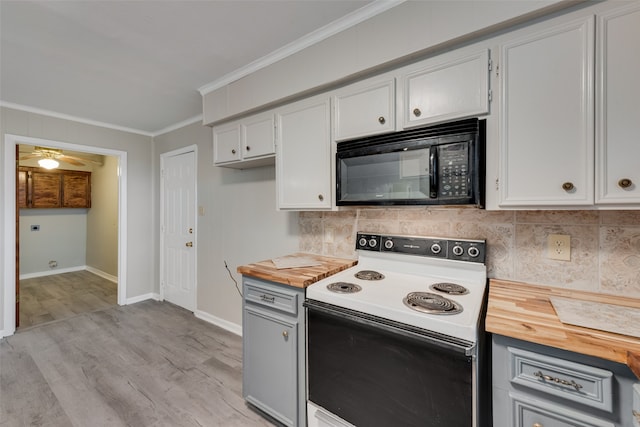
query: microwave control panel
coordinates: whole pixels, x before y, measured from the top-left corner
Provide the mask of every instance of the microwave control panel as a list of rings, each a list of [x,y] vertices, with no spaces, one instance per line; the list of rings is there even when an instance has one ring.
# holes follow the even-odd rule
[[[471,186],[470,181],[469,148],[469,144],[462,142],[458,143],[443,145],[438,147],[439,154],[438,159],[438,175],[439,179],[438,186],[438,197],[442,199],[466,197],[470,196]]]

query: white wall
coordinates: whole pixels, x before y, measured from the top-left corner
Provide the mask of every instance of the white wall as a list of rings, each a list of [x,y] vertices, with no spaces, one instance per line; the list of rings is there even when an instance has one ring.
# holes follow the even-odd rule
[[[92,186],[92,205],[87,214],[86,249],[86,265],[113,276],[118,277],[118,191],[117,158],[112,156],[105,156],[103,165],[94,167],[91,178]]]
[[[20,276],[29,275],[64,269],[82,268],[86,263],[86,235],[87,209],[21,209],[20,214]],[[56,261],[58,265],[54,268],[49,267],[49,261]],[[39,231],[31,231],[31,225],[39,225]]]
[[[198,217],[197,229],[197,311],[213,320],[241,326],[242,317],[241,300],[224,266],[225,259],[233,275],[241,287],[241,278],[236,271],[237,266],[296,252],[298,248],[298,214],[294,212],[276,212],[275,171],[273,166],[244,170],[233,170],[213,166],[212,147],[212,130],[197,123],[154,138],[154,166],[159,168],[161,153],[196,144],[198,148],[198,164],[197,191],[198,203],[204,210],[204,215]],[[159,223],[159,211],[160,173],[154,173],[154,223]],[[159,229],[155,228],[155,240],[159,242]],[[159,250],[154,254],[159,258]]]
[[[46,139],[87,146],[123,151],[127,153],[127,203],[128,245],[126,249],[127,259],[127,271],[120,273],[126,275],[127,289],[127,299],[154,292],[157,274],[154,255],[155,237],[152,209],[154,205],[152,190],[152,137],[86,124],[80,123],[2,107],[0,111],[0,135],[3,141],[5,133]],[[6,206],[4,194],[0,198],[0,224],[4,224],[6,216],[13,210],[15,206]],[[3,257],[0,266],[0,277],[4,277],[6,267]],[[5,174],[4,169],[0,174],[0,188],[4,188]],[[4,319],[4,301],[0,301],[0,319]],[[4,150],[0,150],[0,165],[5,163]],[[5,241],[4,228],[0,227],[0,241]],[[0,331],[4,330],[4,324],[0,324]],[[1,292],[0,297],[5,298]]]

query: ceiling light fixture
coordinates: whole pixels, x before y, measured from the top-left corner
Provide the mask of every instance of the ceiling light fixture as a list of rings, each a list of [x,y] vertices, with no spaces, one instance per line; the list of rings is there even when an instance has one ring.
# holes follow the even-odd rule
[[[46,169],[53,169],[58,167],[59,166],[59,162],[53,159],[49,158],[45,158],[38,160],[38,165]]]

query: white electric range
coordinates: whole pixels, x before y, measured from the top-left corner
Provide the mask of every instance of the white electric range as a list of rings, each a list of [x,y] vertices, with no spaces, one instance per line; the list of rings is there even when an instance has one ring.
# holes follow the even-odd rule
[[[484,336],[482,325],[487,281],[485,262],[486,248],[484,240],[478,240],[357,233],[358,264],[309,286],[306,291],[308,342],[308,426],[334,426],[419,425],[429,427],[460,426],[479,426],[480,416],[478,398],[485,366],[479,348]],[[408,379],[404,372],[413,372]]]

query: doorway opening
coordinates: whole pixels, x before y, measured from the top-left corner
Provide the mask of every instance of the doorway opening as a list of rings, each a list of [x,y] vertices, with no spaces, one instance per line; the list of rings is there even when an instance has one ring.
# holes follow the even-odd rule
[[[17,155],[18,165],[17,210],[19,251],[17,259],[19,276],[16,295],[18,299],[16,321],[18,330],[110,307],[117,304],[118,184],[117,157],[38,146],[20,144]]]
[[[5,134],[4,155],[5,186],[4,197],[5,206],[4,237],[4,279],[0,287],[3,295],[3,329],[0,337],[14,334],[16,327],[16,316],[19,312],[16,303],[16,292],[20,277],[19,264],[19,251],[16,231],[19,224],[19,219],[16,196],[16,157],[17,147],[22,144],[61,150],[68,150],[80,153],[86,153],[88,158],[91,154],[106,156],[111,156],[116,164],[117,182],[117,237],[117,272],[113,277],[117,282],[117,304],[122,305],[126,304],[126,249],[127,245],[126,202],[126,191],[127,153],[124,151],[74,144],[59,141]]]

